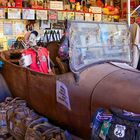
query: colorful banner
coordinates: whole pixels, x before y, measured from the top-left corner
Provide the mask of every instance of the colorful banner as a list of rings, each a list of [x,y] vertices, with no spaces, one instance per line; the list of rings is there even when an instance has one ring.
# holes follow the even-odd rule
[[[36,12],[36,16],[37,20],[47,20],[48,16],[47,18],[47,10],[37,10]]]
[[[21,10],[19,9],[12,8],[8,8],[8,19],[21,19]]]

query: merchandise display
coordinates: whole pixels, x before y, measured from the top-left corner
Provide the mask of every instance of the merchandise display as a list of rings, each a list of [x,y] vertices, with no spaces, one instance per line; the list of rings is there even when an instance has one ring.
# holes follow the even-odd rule
[[[34,111],[30,109],[27,105],[26,101],[21,99],[18,97],[14,98],[10,97],[7,97],[4,102],[1,102],[0,105],[0,134],[1,138],[3,135],[4,140],[8,140],[9,136],[13,140],[12,137],[16,140],[32,140],[30,139],[39,140],[44,140],[44,139],[48,140],[52,139],[61,140],[79,140],[81,139],[72,135],[66,130],[64,130],[51,124],[48,120],[48,119],[44,117],[39,115]]]
[[[60,40],[60,42],[56,41],[50,42],[46,44],[50,57],[54,64],[53,69],[54,67],[55,74],[45,74],[31,70],[28,68],[18,66],[12,63],[13,59],[10,59],[10,55],[14,53],[14,51],[21,52],[18,50],[6,51],[1,53],[1,58],[4,63],[2,73],[12,93],[14,97],[19,96],[24,99],[38,112],[46,116],[61,127],[65,127],[70,132],[86,140],[89,140],[91,136],[91,127],[90,129],[91,119],[93,114],[97,108],[102,106],[107,108],[110,107],[124,108],[124,109],[139,113],[139,97],[139,82],[135,80],[139,76],[139,72],[130,66],[131,60],[131,50],[130,33],[127,24],[123,23],[104,23],[77,21],[68,21],[67,28],[65,35],[69,38],[69,43],[67,43],[67,39]],[[67,50],[70,52],[67,55]],[[61,43],[61,48],[59,49]]]
[[[5,92],[5,90],[0,91],[2,98],[0,104],[0,136],[5,140],[72,140],[115,140],[122,139],[139,140],[139,124],[140,120],[139,115],[140,111],[139,100],[139,78],[138,65],[140,62],[138,52],[137,54],[137,63],[135,68],[133,64],[136,60],[135,52],[132,46],[139,47],[139,32],[136,32],[136,36],[134,40],[133,38],[136,31],[132,32],[129,22],[125,22],[131,17],[139,23],[140,10],[139,1],[133,0],[130,1],[130,8],[131,14],[127,8],[127,4],[126,0],[68,0],[63,1],[41,0],[0,0],[0,72],[4,78],[8,87]],[[0,88],[2,86],[0,76]],[[9,91],[7,96],[7,89]]]

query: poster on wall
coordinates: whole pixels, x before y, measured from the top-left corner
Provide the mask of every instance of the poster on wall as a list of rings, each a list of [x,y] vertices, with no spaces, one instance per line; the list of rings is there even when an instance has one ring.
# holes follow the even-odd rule
[[[57,11],[53,10],[49,10],[48,13],[49,16],[48,17],[50,21],[57,22],[58,14],[57,16]]]
[[[85,21],[93,21],[93,14],[91,13],[85,13]]]
[[[67,19],[70,20],[74,20],[75,16],[75,13],[73,12],[67,12]]]
[[[67,19],[67,12],[63,11],[58,11],[58,20],[63,20]]]
[[[37,10],[36,12],[36,16],[37,20],[47,20],[48,16],[47,18],[47,10]]]
[[[34,20],[35,18],[35,10],[31,9],[22,9],[22,17],[23,19]]]
[[[19,9],[12,8],[8,8],[8,19],[21,19],[21,10]]]
[[[13,35],[13,27],[12,22],[4,22],[3,27],[4,36],[5,35]]]
[[[24,26],[24,22],[16,21],[18,22],[14,22],[13,26],[14,32],[13,30],[14,34],[15,35],[24,35],[25,27]]]
[[[84,19],[84,13],[80,12],[75,12],[75,20],[79,21],[83,21]]]
[[[5,12],[3,8],[0,8],[0,19],[4,19],[5,17]]]

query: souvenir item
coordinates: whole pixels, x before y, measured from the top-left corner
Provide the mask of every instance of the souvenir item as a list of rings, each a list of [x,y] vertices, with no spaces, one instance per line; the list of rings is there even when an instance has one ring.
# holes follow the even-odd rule
[[[93,118],[92,127],[92,140],[136,140],[140,139],[140,124],[139,126],[140,118],[140,114],[135,114],[131,112],[129,112],[119,109],[114,108],[109,110],[100,109],[96,112]]]

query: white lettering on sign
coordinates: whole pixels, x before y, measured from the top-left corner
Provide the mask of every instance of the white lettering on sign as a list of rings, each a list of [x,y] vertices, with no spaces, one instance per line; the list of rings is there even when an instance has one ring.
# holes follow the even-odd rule
[[[56,81],[56,90],[57,102],[64,105],[66,107],[70,110],[71,110],[70,102],[69,99],[68,90],[65,84],[59,81]]]

